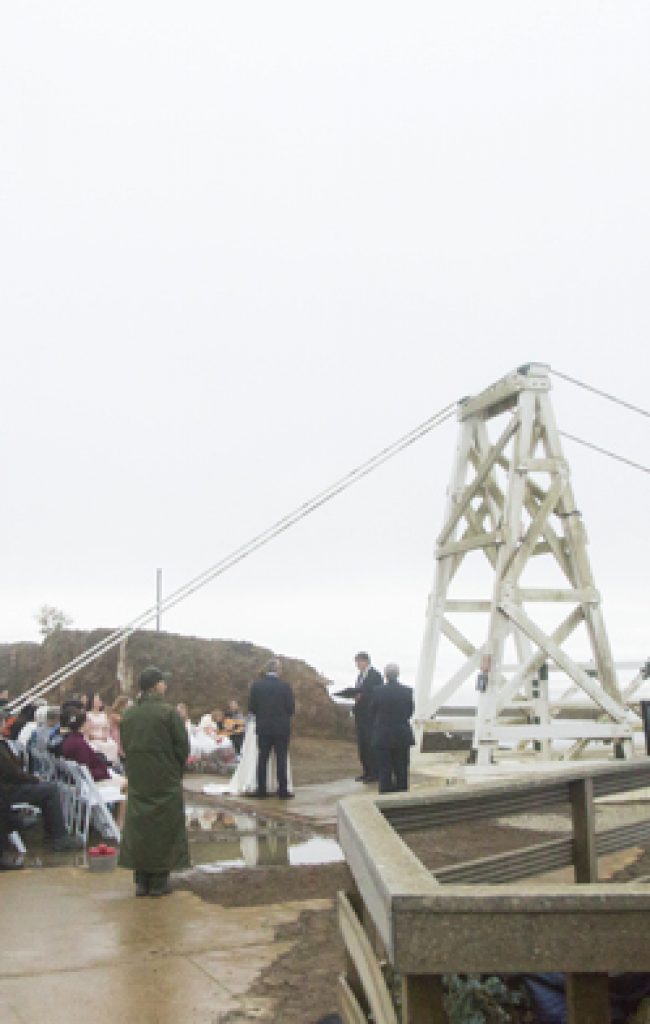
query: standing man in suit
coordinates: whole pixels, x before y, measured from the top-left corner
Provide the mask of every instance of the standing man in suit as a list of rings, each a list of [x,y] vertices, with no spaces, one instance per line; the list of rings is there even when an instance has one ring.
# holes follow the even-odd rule
[[[407,791],[410,746],[415,742],[410,720],[414,712],[413,690],[399,682],[399,665],[390,662],[384,669],[385,684],[379,689],[375,689],[372,695],[372,742],[377,760],[379,788],[380,793]]]
[[[291,727],[291,721],[295,708],[294,695],[289,683],[280,678],[281,664],[277,658],[272,658],[267,664],[261,677],[253,682],[250,689],[248,707],[249,713],[255,715],[258,746],[257,779],[257,791],[252,795],[258,798],[267,797],[267,765],[271,751],[275,749],[278,783],[278,798],[283,799],[291,799],[295,795],[287,789],[287,759]]]
[[[371,782],[377,780],[377,773],[374,753],[371,742],[371,729],[372,725],[371,702],[373,691],[382,685],[382,678],[379,672],[372,666],[369,654],[365,651],[360,651],[355,657],[355,664],[357,668],[358,674],[355,686],[356,691],[354,711],[355,723],[359,758],[362,770],[361,776],[357,776],[356,781]]]

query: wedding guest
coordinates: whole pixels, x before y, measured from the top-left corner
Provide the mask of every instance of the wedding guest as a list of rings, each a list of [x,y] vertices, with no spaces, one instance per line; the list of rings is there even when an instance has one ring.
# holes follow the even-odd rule
[[[231,699],[228,703],[228,711],[224,721],[224,725],[232,743],[237,755],[240,755],[244,737],[245,729],[245,718],[236,699]]]
[[[66,834],[59,793],[56,783],[43,782],[35,776],[24,771],[19,759],[13,754],[6,740],[0,738],[0,794],[11,803],[28,803],[41,808],[46,840],[56,852],[83,848],[84,842],[82,837]]]
[[[121,745],[120,728],[122,717],[124,712],[131,702],[129,697],[125,694],[121,694],[116,699],[108,712],[109,726],[109,738],[115,743],[118,753],[119,760],[123,760],[123,751]]]
[[[399,682],[400,667],[394,663],[388,663],[384,670],[385,685],[374,689],[372,694],[371,711],[372,720],[371,739],[374,749],[378,771],[378,788],[380,793],[407,791],[410,748],[415,742],[410,720],[414,712],[413,690]]]
[[[86,713],[80,709],[69,712],[67,719],[68,733],[63,741],[62,748],[62,754],[64,758],[85,765],[99,788],[107,792],[111,790],[117,790],[122,793],[126,788],[126,778],[110,770],[105,758],[89,744],[83,732],[89,731]],[[124,801],[118,801],[116,820],[119,827],[123,828],[125,809]]]
[[[105,709],[103,700],[99,694],[95,692],[90,701],[90,707],[86,713],[88,722],[86,733],[88,741],[95,750],[103,755],[112,763],[118,760],[118,745],[110,735],[110,725],[108,715]]]
[[[141,673],[139,679],[140,695],[138,701],[125,711],[120,728],[130,791],[125,827],[120,851],[120,865],[134,871],[137,896],[159,897],[169,892],[169,872],[190,866],[183,800],[182,774],[189,752],[187,731],[176,710],[163,701],[166,688],[165,674],[152,665]]]

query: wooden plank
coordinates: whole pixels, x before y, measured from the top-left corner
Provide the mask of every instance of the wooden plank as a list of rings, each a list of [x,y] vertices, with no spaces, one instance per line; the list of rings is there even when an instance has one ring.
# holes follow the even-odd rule
[[[600,600],[600,593],[593,587],[577,589],[527,588],[515,588],[515,599],[519,602],[540,602],[563,603],[599,604]]]
[[[472,643],[446,618],[442,618],[441,625],[441,631],[466,657],[471,658],[475,655],[476,649]]]
[[[566,460],[562,458],[532,458],[518,460],[517,471],[525,474],[535,472],[555,473],[561,470],[568,470],[568,466]]]
[[[442,531],[437,540],[438,545],[443,545],[448,539],[470,502],[480,491],[485,480],[491,471],[501,451],[519,428],[519,416],[513,416],[510,422],[502,433],[478,471],[475,479],[461,493],[455,506],[450,512]]]
[[[339,976],[339,1007],[344,1024],[368,1024],[368,1019],[354,993],[344,976]]]
[[[441,975],[405,975],[402,979],[402,1024],[449,1024],[449,1019],[445,1009],[443,984]]]
[[[454,599],[445,601],[444,609],[448,612],[464,612],[481,613],[490,612],[492,605],[490,600],[461,600]]]
[[[523,570],[550,514],[552,514],[556,507],[567,482],[563,476],[554,481],[531,523],[519,547],[513,551],[503,570],[502,577],[507,577],[514,583]]]
[[[607,973],[597,974],[566,974],[567,1019],[567,1024],[611,1024],[609,993],[609,981]]]
[[[499,530],[492,533],[481,532],[476,534],[470,534],[463,538],[457,541],[449,542],[443,545],[438,545],[436,552],[436,558],[440,559],[454,555],[474,550],[491,546],[497,546],[503,542],[503,537]]]
[[[431,712],[431,690],[441,633],[441,623],[444,611],[444,603],[451,580],[460,562],[452,559],[436,562],[434,582],[428,599],[414,690],[416,712],[419,718],[427,718]],[[473,442],[473,425],[471,421],[462,425],[456,448],[455,460],[447,495],[445,514],[445,520],[450,515],[464,486],[468,468],[468,452]]]
[[[339,927],[346,949],[354,964],[376,1024],[399,1024],[383,974],[368,938],[346,893],[338,892]]]
[[[616,722],[628,723],[628,713],[624,706],[616,702],[589,676],[523,612],[521,608],[505,600],[500,606],[505,614],[513,621],[560,667]]]
[[[598,882],[598,873],[595,834],[595,817],[593,787],[593,781],[590,777],[573,781],[569,785],[573,832],[574,864],[575,882],[580,883]]]
[[[512,408],[517,402],[519,394],[523,391],[547,391],[551,388],[547,372],[540,369],[539,372],[528,375],[516,373],[507,376],[496,382],[477,395],[468,399],[460,405],[458,416],[461,421],[465,420],[474,415],[481,414],[481,419],[488,419]]]
[[[548,723],[529,723],[525,725],[513,724],[501,724],[504,719],[500,716],[494,723],[486,722],[483,728],[484,739],[514,742],[525,739],[535,740],[552,739],[628,739],[631,735],[628,723],[603,723],[588,719],[554,719]]]
[[[468,659],[448,681],[436,691],[431,707],[431,714],[435,714],[440,706],[446,702],[456,691],[459,687],[473,672],[478,670],[482,658],[486,649],[485,645],[475,651]]]

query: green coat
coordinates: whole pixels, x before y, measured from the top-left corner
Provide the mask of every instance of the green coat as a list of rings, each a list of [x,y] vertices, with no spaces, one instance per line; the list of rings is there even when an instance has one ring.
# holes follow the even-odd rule
[[[119,860],[120,866],[147,873],[162,873],[190,866],[182,787],[182,772],[189,753],[189,743],[186,729],[179,715],[156,694],[144,694],[136,704],[125,711],[121,724],[120,733],[128,781],[128,800]]]

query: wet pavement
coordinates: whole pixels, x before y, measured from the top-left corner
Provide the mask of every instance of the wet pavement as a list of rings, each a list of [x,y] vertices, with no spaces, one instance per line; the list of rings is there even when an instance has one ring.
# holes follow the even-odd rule
[[[246,995],[257,975],[290,947],[273,939],[277,926],[294,921],[302,910],[326,907],[327,901],[294,901],[262,907],[224,908],[205,903],[191,893],[181,891],[157,900],[134,898],[131,873],[118,869],[106,874],[92,874],[84,867],[65,865],[44,870],[30,869],[2,876],[0,883],[3,923],[3,944],[0,953],[0,1019],[3,1024],[21,1024],[47,1019],[48,1024],[62,1024],[72,1019],[117,1020],[147,1024],[175,1024],[182,1021],[216,1024],[226,1013],[236,1011],[236,1021],[273,1020],[271,1007]]]
[[[25,833],[28,849],[24,870],[0,874],[3,940],[0,950],[0,1021],[4,1024],[24,1024],[42,1019],[51,1024],[62,1024],[71,1018],[166,1024],[181,1022],[216,1024],[227,1015],[229,1021],[274,1021],[272,1003],[247,996],[257,976],[292,946],[273,940],[278,927],[295,921],[303,910],[329,908],[329,900],[296,900],[263,906],[226,908],[205,902],[190,891],[177,891],[161,899],[135,899],[131,873],[118,868],[105,874],[90,873],[85,853],[57,854],[43,851],[39,826]],[[338,798],[360,787],[349,783],[304,787],[289,807],[279,800],[239,801],[203,796],[199,789],[208,779],[193,778],[185,799],[193,870],[211,872],[258,866],[327,863],[343,858],[332,832]]]

